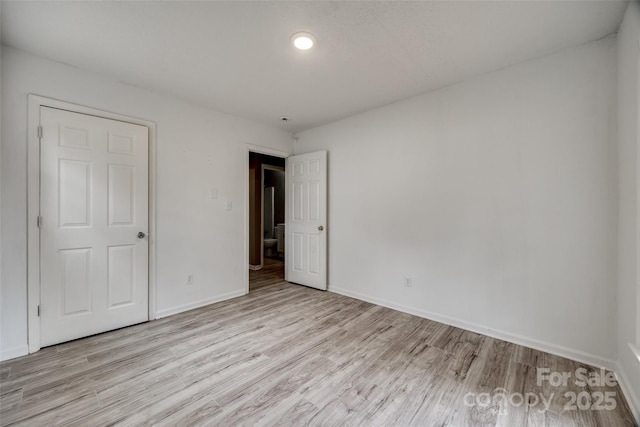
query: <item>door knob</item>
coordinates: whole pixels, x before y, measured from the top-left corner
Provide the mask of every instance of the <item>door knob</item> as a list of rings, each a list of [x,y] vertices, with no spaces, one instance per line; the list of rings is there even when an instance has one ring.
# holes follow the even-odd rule
[[[321,224],[320,227],[319,225],[317,229],[320,231],[323,231],[324,229],[324,228]]]
[[[138,238],[141,239],[145,237],[145,233],[143,232],[139,232],[137,235]]]

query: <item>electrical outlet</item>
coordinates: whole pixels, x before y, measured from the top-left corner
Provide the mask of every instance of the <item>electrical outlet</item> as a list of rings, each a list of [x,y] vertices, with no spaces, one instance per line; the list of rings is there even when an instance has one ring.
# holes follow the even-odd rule
[[[404,279],[404,286],[407,287],[412,287],[413,282],[413,278],[408,276],[405,276]]]
[[[189,274],[187,277],[187,283],[185,284],[189,285],[193,284],[193,274]]]

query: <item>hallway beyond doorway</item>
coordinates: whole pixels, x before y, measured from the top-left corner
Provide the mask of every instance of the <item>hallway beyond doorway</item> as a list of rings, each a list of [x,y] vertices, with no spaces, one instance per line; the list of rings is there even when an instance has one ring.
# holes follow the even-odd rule
[[[267,286],[284,282],[284,262],[282,259],[272,258],[264,258],[264,264],[262,269],[258,270],[249,270],[249,290],[252,291]]]

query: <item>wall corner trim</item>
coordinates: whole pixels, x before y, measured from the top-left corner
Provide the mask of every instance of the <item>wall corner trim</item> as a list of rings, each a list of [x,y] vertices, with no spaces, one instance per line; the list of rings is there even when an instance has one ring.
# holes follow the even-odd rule
[[[155,319],[159,319],[208,305],[245,295],[244,289],[241,289],[207,298],[197,301],[164,309],[156,311]]]
[[[0,351],[0,361],[4,361],[15,358],[23,356],[30,354],[29,353],[28,345],[21,345],[23,346],[14,347],[7,350]]]
[[[636,423],[640,425],[640,399],[629,385],[631,384],[619,362],[615,361],[577,350],[517,335],[447,316],[407,306],[346,289],[334,286],[330,286],[328,290],[332,292],[417,316],[474,332],[552,354],[586,364],[611,370],[615,373],[620,388],[630,407]]]
[[[397,303],[384,299],[373,297],[346,289],[334,286],[330,286],[329,291],[368,302],[410,314],[491,337],[552,354],[590,365],[616,371],[617,365],[615,361],[575,349],[522,336],[475,323],[429,311],[416,308]]]
[[[624,370],[621,364],[617,362],[615,372],[617,380],[621,390],[625,397],[637,424],[640,425],[640,397],[636,394],[634,390],[630,385],[631,383]]]
[[[631,343],[627,343],[630,348],[633,354],[634,354],[640,364],[640,348]]]

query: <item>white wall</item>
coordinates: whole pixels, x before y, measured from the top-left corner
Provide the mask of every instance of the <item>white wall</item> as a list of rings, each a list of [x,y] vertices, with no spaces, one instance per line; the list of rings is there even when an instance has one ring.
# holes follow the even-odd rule
[[[113,81],[100,76],[37,57],[3,46],[2,53],[2,140],[1,161],[2,251],[0,357],[4,359],[25,353],[27,342],[26,283],[26,266],[27,94],[32,93],[152,121],[157,125],[157,308],[160,315],[229,296],[243,294],[246,287],[244,279],[246,273],[244,228],[246,144],[258,145],[286,152],[292,151],[292,135],[270,127],[220,113]],[[217,187],[219,196],[217,200],[207,199],[211,187]],[[184,285],[188,273],[194,274],[194,285]],[[232,201],[232,211],[224,211],[224,201]]]
[[[616,220],[617,216],[615,128],[616,40],[610,38],[521,64],[299,134],[293,148],[296,154],[329,149],[329,287],[336,291],[586,361],[611,366],[616,355],[615,316]],[[414,277],[412,288],[402,286],[405,275]]]
[[[618,36],[618,109],[619,173],[619,208],[618,285],[617,291],[618,305],[618,342],[619,364],[618,371],[627,386],[627,396],[635,408],[636,418],[640,423],[640,365],[627,343],[640,343],[639,317],[640,295],[638,288],[640,284],[640,252],[638,246],[640,235],[639,199],[640,186],[639,141],[640,135],[638,127],[640,120],[639,100],[640,96],[640,56],[639,52],[640,32],[640,3],[631,1],[625,14]]]

